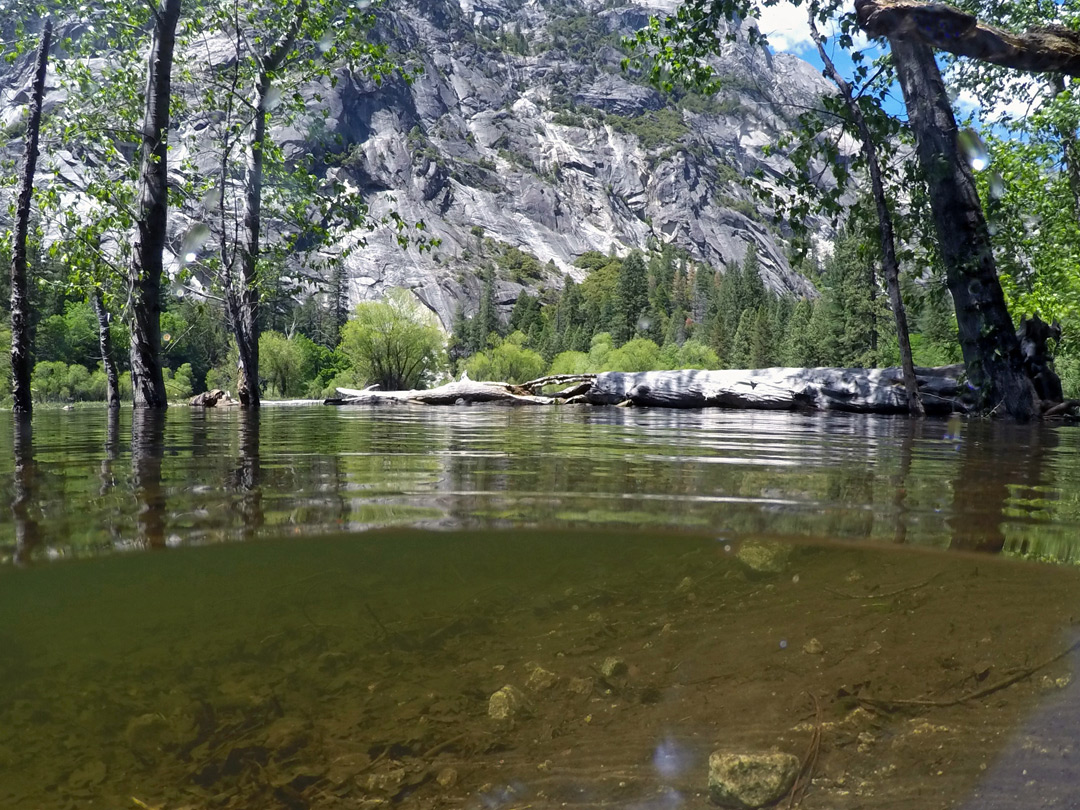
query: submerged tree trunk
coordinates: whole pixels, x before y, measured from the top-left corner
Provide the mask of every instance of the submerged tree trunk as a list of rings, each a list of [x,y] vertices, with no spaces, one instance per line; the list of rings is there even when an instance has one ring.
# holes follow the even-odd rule
[[[931,205],[939,246],[955,308],[960,341],[968,376],[980,396],[982,407],[992,412],[1003,408],[1011,417],[1026,421],[1039,413],[1033,386],[1025,372],[1016,335],[999,282],[988,229],[970,169],[959,152],[957,126],[941,74],[930,47],[912,39],[893,37],[890,42],[912,129],[916,137],[919,162],[929,187]]]
[[[107,383],[106,396],[106,405],[111,409],[120,407],[119,378],[112,345],[110,329],[110,316],[104,304],[101,288],[95,285],[91,290],[90,299],[98,324],[99,349]]]
[[[919,395],[911,349],[907,319],[899,284],[899,266],[895,246],[894,224],[886,196],[875,142],[866,120],[853,95],[851,87],[842,77],[829,56],[816,26],[814,14],[810,13],[809,20],[811,32],[827,72],[839,89],[849,114],[859,133],[862,144],[862,150],[867,163],[878,220],[882,267],[886,279],[891,309],[894,315],[905,388],[910,412],[914,415],[924,415],[925,411]]]
[[[142,143],[141,173],[138,209],[137,235],[130,272],[132,295],[132,314],[130,358],[135,407],[166,408],[167,404],[160,354],[161,279],[167,231],[168,197],[167,142],[170,119],[171,78],[176,28],[180,16],[181,0],[164,0],[155,10],[156,19],[148,63]]]
[[[11,322],[12,330],[11,353],[14,411],[28,413],[32,411],[30,339],[30,309],[27,264],[27,243],[34,179],[39,151],[38,147],[48,55],[52,32],[52,21],[46,20],[37,55],[29,119],[26,133],[24,159],[14,225],[11,270]]]

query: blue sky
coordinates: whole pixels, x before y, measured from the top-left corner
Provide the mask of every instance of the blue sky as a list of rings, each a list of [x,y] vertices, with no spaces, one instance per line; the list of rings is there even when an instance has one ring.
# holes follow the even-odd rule
[[[823,65],[811,38],[805,8],[798,8],[787,2],[780,2],[773,6],[760,7],[759,28],[767,37],[774,50],[794,54],[820,69]],[[844,76],[850,76],[853,66],[849,55],[841,48],[829,45],[830,56]],[[956,102],[958,116],[981,112],[973,98],[962,93]],[[1017,98],[1013,104],[1004,104],[1000,110],[989,111],[991,119],[1000,112],[1022,117],[1026,109],[1026,103]],[[865,49],[867,62],[883,52],[865,38],[855,44]],[[898,86],[893,92],[890,111],[902,115],[905,111]],[[822,28],[824,34],[833,33]]]

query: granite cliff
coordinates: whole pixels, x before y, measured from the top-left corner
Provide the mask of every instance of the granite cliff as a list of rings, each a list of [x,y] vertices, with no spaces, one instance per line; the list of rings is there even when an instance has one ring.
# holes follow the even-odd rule
[[[430,254],[401,250],[388,232],[367,235],[368,246],[348,258],[348,291],[352,302],[378,297],[389,287],[409,288],[448,325],[459,306],[471,314],[479,297],[477,255],[495,244],[516,247],[538,259],[539,271],[497,278],[497,303],[509,308],[522,289],[561,285],[565,273],[581,278],[573,259],[588,250],[624,252],[671,243],[718,268],[741,262],[749,245],[756,245],[767,287],[813,295],[812,284],[792,270],[787,258],[789,233],[773,225],[737,180],[757,168],[772,178],[786,169],[783,157],[765,151],[789,127],[796,112],[829,89],[813,67],[790,55],[772,55],[738,41],[728,43],[715,64],[725,89],[713,97],[661,93],[621,67],[620,37],[645,25],[650,15],[671,10],[662,1],[597,3],[584,0],[395,0],[382,14],[377,33],[397,52],[424,70],[410,84],[398,78],[380,86],[342,71],[334,84],[311,89],[314,129],[298,126],[276,129],[275,136],[291,154],[334,150],[349,155],[343,165],[331,168],[365,192],[376,215],[394,208],[407,220],[423,220],[442,245]],[[26,77],[18,64],[0,79],[0,122],[10,127],[24,101]],[[77,172],[77,160],[54,153],[64,170]],[[173,218],[178,241],[184,218]]]

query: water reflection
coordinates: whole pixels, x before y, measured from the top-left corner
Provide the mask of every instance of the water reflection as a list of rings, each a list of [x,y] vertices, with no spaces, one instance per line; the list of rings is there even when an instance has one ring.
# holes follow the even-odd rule
[[[14,456],[13,495],[11,503],[14,531],[14,546],[13,561],[18,565],[23,565],[29,561],[32,551],[41,542],[38,522],[34,511],[34,493],[37,475],[33,444],[33,428],[29,414],[13,413],[13,444]]]
[[[260,444],[260,410],[242,410],[238,415],[237,431],[238,435],[238,453],[233,471],[231,484],[232,488],[239,496],[239,509],[242,528],[241,535],[242,539],[250,539],[256,535],[265,522],[262,506]]]
[[[260,414],[173,409],[167,415],[126,411],[39,412],[32,437],[12,419],[13,453],[7,470],[0,452],[0,494],[7,494],[15,520],[0,527],[2,558],[79,555],[107,549],[205,543],[400,525],[449,528],[465,526],[661,526],[724,532],[734,537],[767,534],[1000,552],[1064,561],[1075,559],[1080,530],[1080,445],[1072,428],[1057,426],[1011,426],[998,423],[759,413],[637,411],[618,409],[351,409],[270,407]],[[30,553],[35,533],[49,540]],[[130,429],[130,447],[120,438]]]
[[[132,487],[137,505],[136,520],[136,543],[145,548],[160,549],[165,547],[166,496],[162,484],[162,470],[165,448],[165,412],[154,409],[135,409],[132,418],[131,449]]]

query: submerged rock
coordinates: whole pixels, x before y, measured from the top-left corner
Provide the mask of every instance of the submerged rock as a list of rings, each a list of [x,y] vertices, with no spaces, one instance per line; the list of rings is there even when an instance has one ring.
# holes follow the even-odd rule
[[[559,679],[558,675],[537,665],[533,665],[530,670],[526,685],[530,689],[534,691],[543,691],[551,688],[558,684]]]
[[[141,761],[145,763],[154,761],[161,755],[162,751],[173,739],[172,729],[165,717],[160,714],[148,713],[134,718],[129,722],[125,731],[125,738],[133,754]]]
[[[816,638],[811,638],[803,647],[803,653],[814,655],[819,655],[824,652],[824,648],[821,642]]]
[[[627,674],[628,670],[627,664],[623,659],[615,657],[608,657],[602,663],[600,667],[601,674],[606,678],[619,677]]]
[[[501,720],[510,720],[528,714],[528,702],[526,696],[517,688],[511,685],[507,685],[490,695],[488,706],[488,714],[492,719]]]
[[[782,543],[763,541],[751,541],[742,544],[735,556],[743,566],[752,574],[762,575],[783,573],[792,552],[792,547]]]
[[[799,772],[800,762],[794,755],[778,752],[754,753],[734,753],[718,751],[710,754],[708,782],[709,797],[712,802],[722,807],[738,810],[752,810],[776,803],[790,791]]]

